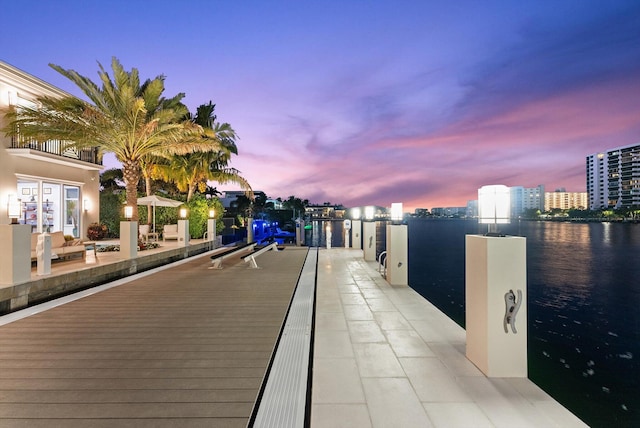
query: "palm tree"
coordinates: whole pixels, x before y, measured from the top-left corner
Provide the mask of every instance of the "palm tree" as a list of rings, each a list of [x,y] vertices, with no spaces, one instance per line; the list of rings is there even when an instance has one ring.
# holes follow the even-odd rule
[[[219,143],[218,151],[199,152],[173,156],[168,163],[156,163],[155,168],[155,173],[164,180],[174,183],[180,191],[187,192],[187,203],[191,200],[196,189],[203,193],[206,189],[208,181],[215,181],[221,184],[233,183],[237,184],[246,191],[248,197],[253,198],[251,187],[247,181],[242,177],[237,169],[228,167],[231,156],[238,153],[235,141],[237,137],[235,132],[229,124],[216,122],[215,105],[211,102],[200,105],[196,110],[196,116],[187,115],[187,119],[193,123],[202,127],[204,135],[216,139]]]
[[[90,103],[71,96],[58,99],[47,97],[38,98],[39,108],[22,107],[8,111],[9,124],[3,129],[7,134],[34,139],[39,141],[56,140],[66,141],[68,145],[78,147],[98,147],[100,153],[113,152],[122,165],[126,192],[126,203],[134,208],[133,220],[138,220],[137,199],[137,186],[140,180],[142,160],[149,155],[166,157],[198,151],[218,151],[222,148],[213,131],[204,135],[202,127],[191,121],[183,120],[188,111],[182,103],[183,92],[169,99],[163,97],[165,77],[161,75],[141,83],[137,68],[127,72],[114,56],[111,64],[113,79],[98,62],[101,86],[73,70],[66,70],[54,64],[50,66],[76,84],[89,99]]]

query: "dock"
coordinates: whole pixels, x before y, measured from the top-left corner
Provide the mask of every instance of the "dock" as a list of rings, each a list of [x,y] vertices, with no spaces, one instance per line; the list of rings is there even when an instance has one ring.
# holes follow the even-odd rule
[[[284,251],[263,253],[255,270],[239,259],[213,271],[207,252],[73,294],[69,296],[0,317],[0,427],[244,427],[252,424],[278,341],[308,253],[307,248],[287,247]],[[390,286],[371,263],[363,260],[361,250],[335,248],[318,250],[317,264],[314,325],[309,356],[308,400],[305,411],[310,427],[581,427],[585,424],[527,379],[486,378],[465,356],[465,331],[409,287]],[[94,263],[106,265],[109,257],[99,253]]]

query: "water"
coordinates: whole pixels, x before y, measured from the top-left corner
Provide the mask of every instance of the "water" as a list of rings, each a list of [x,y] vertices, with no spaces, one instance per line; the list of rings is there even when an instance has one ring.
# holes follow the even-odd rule
[[[517,222],[500,229],[508,234],[527,237],[529,357],[529,378],[590,425],[595,427],[626,426],[640,426],[640,304],[640,225],[601,223],[580,224],[549,222]],[[409,223],[409,285],[464,327],[464,243],[466,234],[480,233],[476,221],[412,219]]]
[[[640,427],[640,302],[640,224],[525,222],[516,222],[502,228],[503,233],[527,237],[528,307],[528,338],[529,378],[592,427]],[[486,232],[486,226],[479,226],[476,221],[411,219],[409,223],[409,285],[464,327],[464,295],[465,235]],[[308,246],[326,246],[327,224],[331,231],[331,243],[333,247],[343,246],[343,223],[339,221],[316,221],[304,237]],[[377,222],[377,254],[385,249],[385,222]]]

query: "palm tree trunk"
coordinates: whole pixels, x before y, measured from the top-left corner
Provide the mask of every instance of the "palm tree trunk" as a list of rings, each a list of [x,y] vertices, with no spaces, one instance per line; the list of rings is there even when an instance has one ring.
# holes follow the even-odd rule
[[[132,221],[138,221],[137,190],[140,177],[140,166],[136,161],[130,160],[125,160],[123,163],[123,178],[125,183],[126,195],[126,205],[133,207],[133,212]]]

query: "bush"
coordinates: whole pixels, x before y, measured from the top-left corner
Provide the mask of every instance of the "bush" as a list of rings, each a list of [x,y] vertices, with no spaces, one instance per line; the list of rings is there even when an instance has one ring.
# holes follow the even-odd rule
[[[89,240],[95,241],[103,239],[107,235],[108,231],[108,227],[104,224],[92,223],[87,230],[87,236]]]

